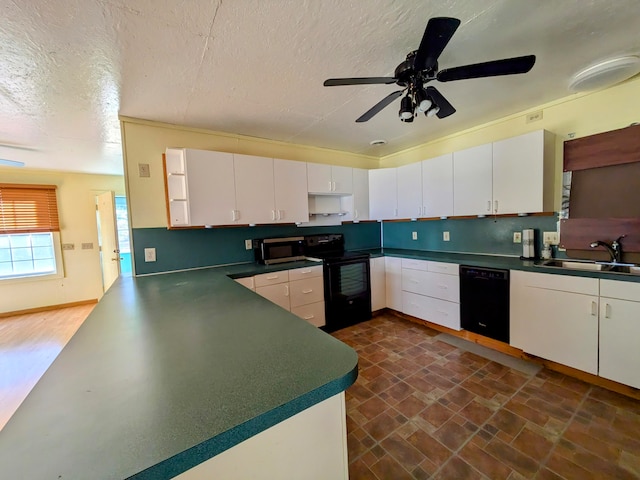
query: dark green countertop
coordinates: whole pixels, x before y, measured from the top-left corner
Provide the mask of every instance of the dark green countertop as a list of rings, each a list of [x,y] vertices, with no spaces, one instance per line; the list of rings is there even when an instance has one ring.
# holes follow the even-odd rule
[[[135,278],[120,278],[109,290],[0,433],[0,478],[16,480],[126,479],[169,479],[291,416],[348,388],[357,378],[357,355],[351,348],[226,277],[250,270],[266,270],[252,265],[241,265]]]

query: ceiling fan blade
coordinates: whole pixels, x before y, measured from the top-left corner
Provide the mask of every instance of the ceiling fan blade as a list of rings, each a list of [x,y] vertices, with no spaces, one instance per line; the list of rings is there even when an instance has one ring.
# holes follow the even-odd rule
[[[478,78],[525,73],[531,70],[534,64],[536,59],[535,55],[529,55],[527,56],[517,57],[480,63],[440,70],[437,75],[437,80],[443,82],[458,80]]]
[[[322,84],[325,86],[333,86],[354,85],[377,84],[391,84],[396,83],[397,79],[390,77],[361,77],[357,78],[342,78],[328,79]]]
[[[440,92],[433,86],[429,86],[425,88],[428,96],[429,95],[434,102],[439,108],[439,110],[436,116],[441,119],[449,116],[456,112],[456,110]]]
[[[404,90],[400,90],[392,93],[388,95],[357,119],[356,122],[359,123],[365,122],[369,120],[392,102],[403,94]]]
[[[0,166],[22,167],[24,168],[25,164],[24,162],[11,160],[5,159],[1,159],[0,157]]]
[[[428,22],[415,58],[414,65],[414,69],[419,71],[424,70],[429,70],[435,66],[438,59],[441,54],[460,24],[460,20],[455,18],[441,17],[430,18]]]

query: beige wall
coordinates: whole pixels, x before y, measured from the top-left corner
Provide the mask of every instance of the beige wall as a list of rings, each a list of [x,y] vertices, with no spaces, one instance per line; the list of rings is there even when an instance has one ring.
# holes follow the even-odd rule
[[[162,165],[162,155],[167,147],[179,147],[220,151],[310,162],[349,166],[361,168],[378,168],[378,158],[331,150],[273,141],[238,135],[234,135],[199,129],[195,129],[129,118],[121,116],[121,123],[130,216],[130,221],[133,228],[167,227],[167,223]],[[138,177],[138,163],[150,164],[150,178]]]
[[[117,176],[79,174],[0,167],[0,175],[3,183],[53,184],[58,186],[57,197],[61,228],[60,237],[62,243],[74,243],[76,249],[63,252],[64,277],[51,279],[21,279],[0,281],[0,313],[9,312],[100,298],[103,294],[95,206],[95,195],[110,190],[119,195],[124,195],[124,177]],[[90,243],[95,247],[91,250],[81,250],[81,243]]]

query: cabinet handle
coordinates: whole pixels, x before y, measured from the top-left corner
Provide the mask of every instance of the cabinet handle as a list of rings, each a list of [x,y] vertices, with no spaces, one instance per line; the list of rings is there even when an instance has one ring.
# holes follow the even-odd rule
[[[491,210],[491,201],[489,200],[487,204],[487,212],[490,212]]]
[[[289,295],[289,286],[287,285],[285,285],[285,296],[288,297]]]
[[[437,310],[437,313],[439,313],[445,316],[448,316],[448,312],[439,310]]]
[[[591,315],[593,316],[597,316],[598,312],[598,306],[596,301],[592,301],[591,304]]]
[[[273,275],[275,276],[267,276],[266,279],[268,280],[272,280],[277,279],[280,277],[277,275]]]
[[[307,290],[303,290],[302,293],[304,294],[308,294],[313,292],[313,289],[309,289]]]
[[[331,181],[327,182],[329,183],[329,191],[332,191],[333,190],[332,186],[332,182]]]
[[[284,210],[278,210],[278,220],[282,220],[284,217]]]
[[[312,270],[308,269],[310,270],[303,270],[299,273],[303,274],[307,274],[312,273]]]
[[[611,318],[611,305],[607,303],[605,305],[605,318]]]
[[[276,219],[276,215],[275,210],[273,210],[271,211],[272,215],[272,221],[275,221]]]
[[[354,209],[354,217],[352,218],[357,219],[358,217],[358,210],[356,209]]]
[[[498,200],[495,200],[494,203],[495,213],[499,212],[498,211]]]
[[[232,210],[232,221],[236,221],[237,219],[237,212],[236,210]]]
[[[314,318],[315,318],[315,316],[311,314],[312,315],[308,315],[302,318],[306,319],[304,320],[310,320]]]

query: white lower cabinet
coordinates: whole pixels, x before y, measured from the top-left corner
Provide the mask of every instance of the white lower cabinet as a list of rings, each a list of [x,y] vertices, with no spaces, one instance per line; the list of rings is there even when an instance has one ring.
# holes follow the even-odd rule
[[[386,307],[386,290],[385,267],[385,257],[370,258],[370,273],[371,293],[372,311],[380,310]]]
[[[255,291],[255,288],[254,277],[241,277],[243,278],[239,278],[235,279],[236,282],[240,284],[253,291]]]
[[[314,325],[325,326],[323,270],[323,266],[313,266],[256,275],[252,278],[256,293]],[[251,285],[245,277],[242,283],[246,286]]]
[[[607,280],[600,280],[600,318],[599,341],[599,376],[640,389],[640,283],[636,283]]]
[[[401,287],[402,291],[402,309],[403,313],[440,325],[456,330],[460,330],[460,306],[458,265],[446,263],[407,259],[402,259]]]
[[[511,271],[511,303],[510,322],[511,344],[528,353],[596,375],[598,374],[599,283],[597,278],[576,277],[564,275],[542,274],[533,272]]]
[[[393,257],[384,257],[385,261],[385,281],[386,303],[387,307],[398,311],[402,311],[402,259]]]

